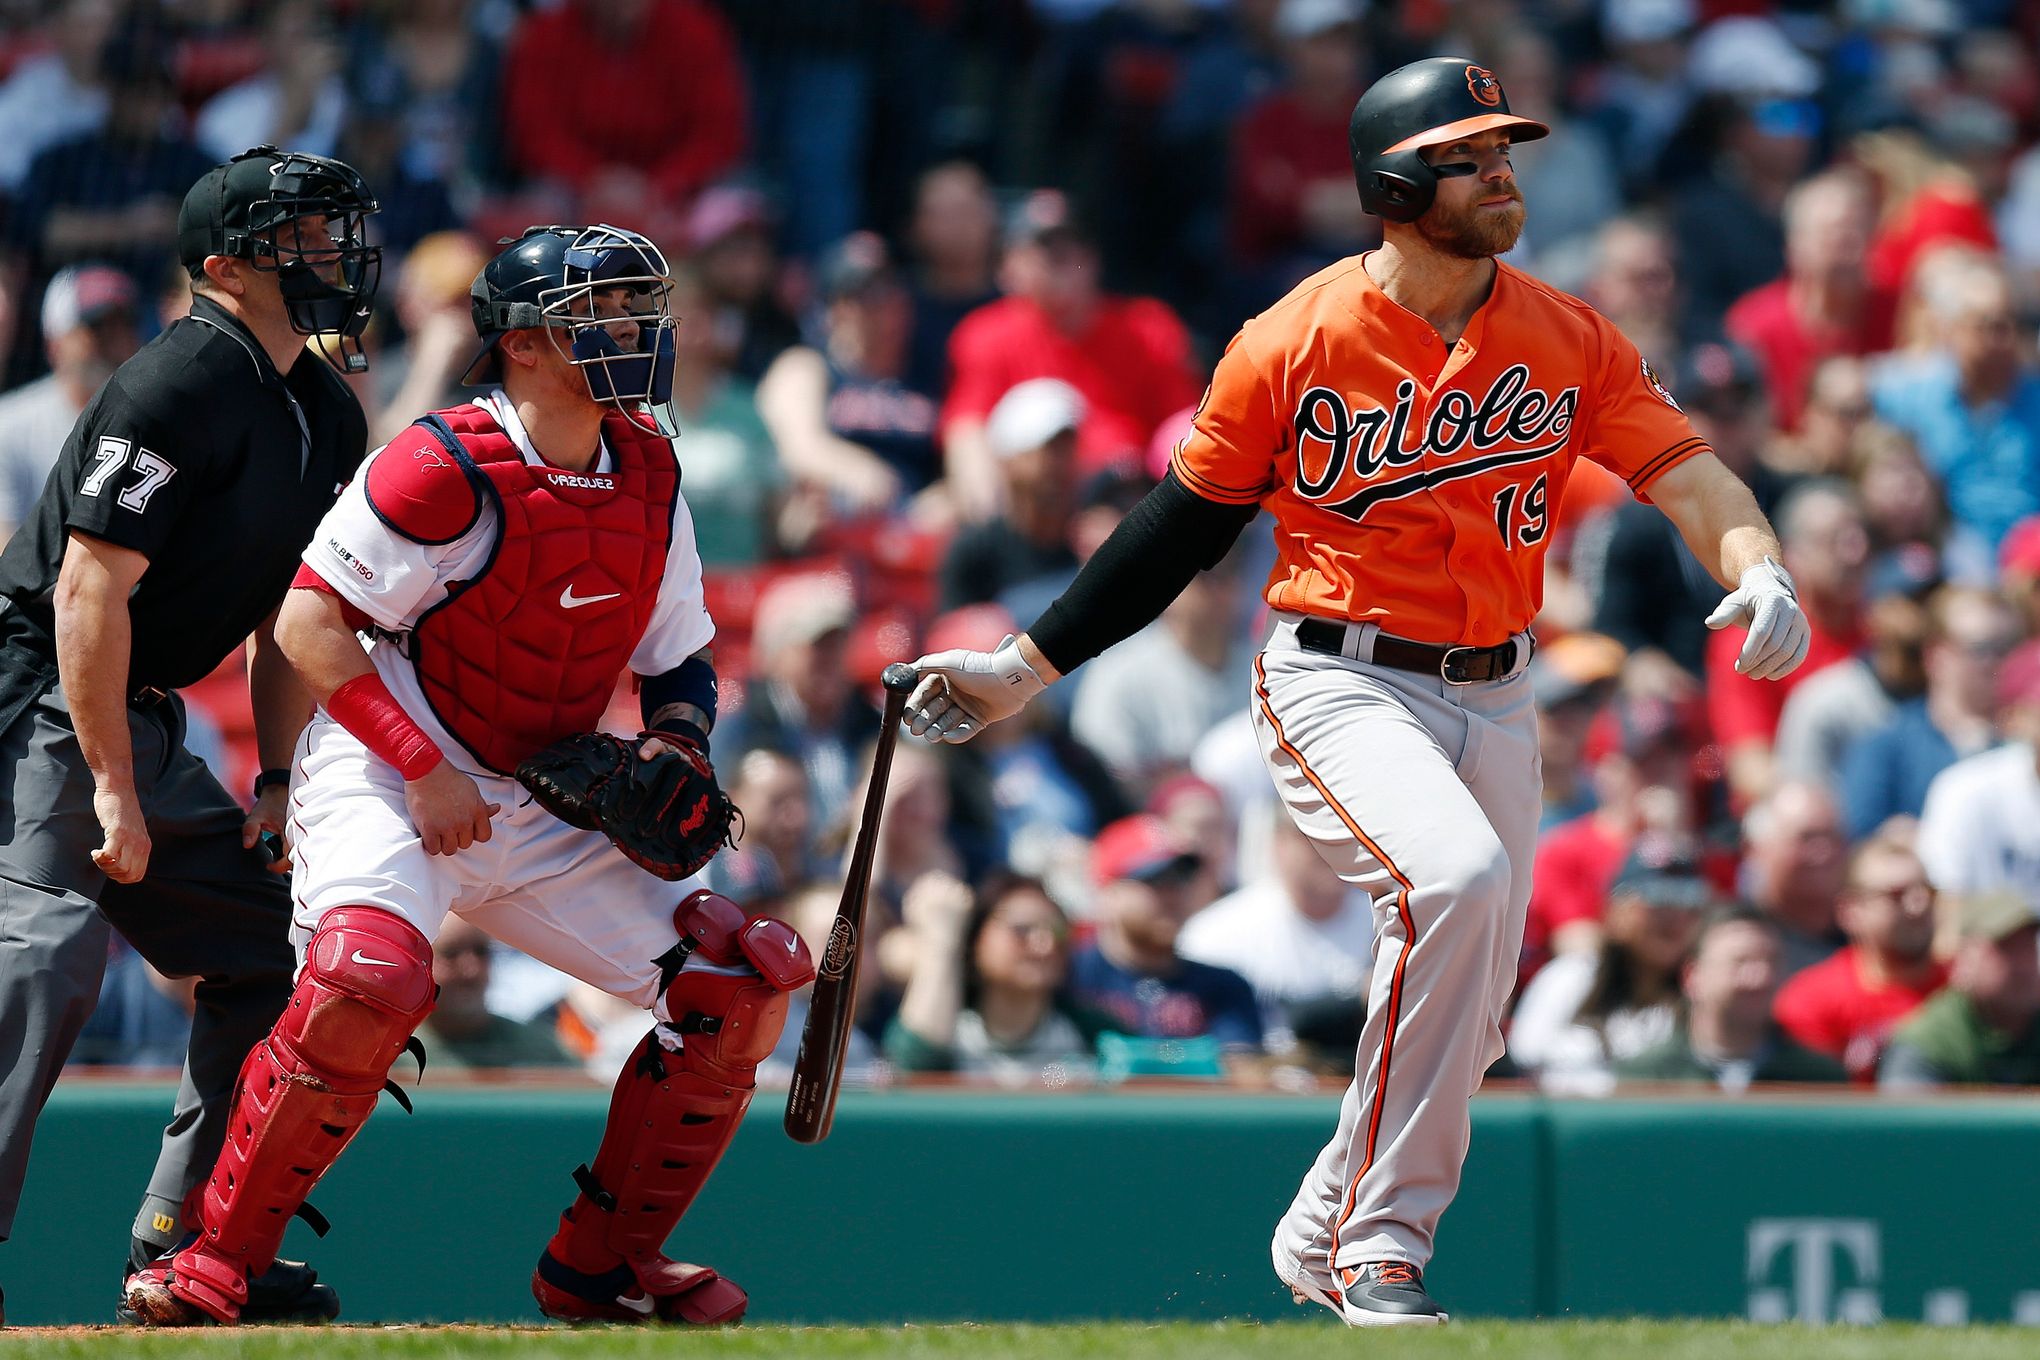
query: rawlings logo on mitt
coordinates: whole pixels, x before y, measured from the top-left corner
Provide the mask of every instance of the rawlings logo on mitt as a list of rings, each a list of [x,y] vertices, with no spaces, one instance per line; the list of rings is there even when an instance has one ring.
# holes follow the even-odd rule
[[[722,847],[732,842],[739,811],[719,786],[705,752],[680,739],[658,733],[658,739],[679,748],[642,761],[638,754],[645,737],[627,741],[605,733],[582,733],[565,738],[525,759],[514,774],[541,805],[570,826],[603,832],[632,862],[665,880],[678,880],[698,873]]]

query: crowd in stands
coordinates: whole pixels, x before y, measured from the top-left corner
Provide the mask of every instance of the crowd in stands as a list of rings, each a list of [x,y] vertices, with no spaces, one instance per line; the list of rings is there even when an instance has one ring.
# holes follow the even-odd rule
[[[1722,591],[1661,516],[1583,463],[1556,518],[1531,680],[1541,707],[1545,814],[1508,1053],[1495,1072],[1577,1095],[1644,1083],[1836,1082],[1899,1089],[2040,1079],[2040,7],[2027,0],[1411,0],[0,0],[0,535],[22,521],[74,417],[107,373],[186,305],[171,234],[176,201],[208,165],[257,141],[347,157],[376,189],[386,278],[357,389],[378,444],[424,411],[461,400],[469,281],[501,237],[534,222],[609,221],[647,231],[675,261],[679,358],[668,408],[704,556],[724,698],[712,754],[746,821],[707,879],[740,902],[825,936],[878,722],[874,679],[885,663],[952,646],[988,647],[1030,622],[1158,477],[1232,331],[1310,272],[1379,241],[1353,190],[1344,120],[1370,77],[1417,56],[1460,51],[1498,71],[1515,109],[1553,127],[1514,154],[1530,222],[1509,263],[1584,297],[1617,323],[1774,520],[1814,636],[1807,664],[1777,685],[1735,674],[1739,636],[1704,626]],[[1334,877],[1277,807],[1245,709],[1271,543],[1265,521],[1144,631],[965,747],[899,746],[877,858],[853,1075],[876,1082],[918,1073],[1044,1086],[1159,1075],[1279,1084],[1348,1073],[1368,989],[1375,906]],[[451,920],[439,939],[433,1065],[613,1068],[635,1042],[640,1016]],[[119,957],[78,1061],[120,1065],[174,1060],[190,991]],[[253,767],[244,685],[227,670],[189,692],[195,731],[233,789]]]

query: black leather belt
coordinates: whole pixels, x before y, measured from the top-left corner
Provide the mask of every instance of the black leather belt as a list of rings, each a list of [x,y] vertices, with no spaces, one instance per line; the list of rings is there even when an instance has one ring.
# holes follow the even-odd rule
[[[1415,673],[1436,676],[1454,685],[1493,681],[1509,676],[1517,666],[1519,644],[1516,638],[1494,647],[1444,647],[1424,644],[1381,634],[1374,639],[1371,659],[1374,663]],[[1299,647],[1341,657],[1350,624],[1312,617],[1299,623],[1295,633]]]

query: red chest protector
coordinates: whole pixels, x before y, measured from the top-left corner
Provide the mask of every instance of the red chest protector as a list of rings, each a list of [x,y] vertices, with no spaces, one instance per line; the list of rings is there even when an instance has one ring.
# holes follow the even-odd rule
[[[482,406],[465,405],[423,417],[375,461],[403,454],[409,461],[447,455],[475,492],[475,512],[453,532],[424,537],[405,525],[414,519],[376,507],[390,526],[422,542],[450,542],[467,531],[485,503],[498,510],[500,533],[482,570],[421,617],[412,633],[409,654],[427,701],[443,725],[486,768],[509,774],[523,759],[566,735],[595,729],[654,610],[666,565],[678,494],[679,469],[669,440],[618,413],[605,417],[602,433],[616,466],[613,472],[581,474],[525,462],[516,445]]]

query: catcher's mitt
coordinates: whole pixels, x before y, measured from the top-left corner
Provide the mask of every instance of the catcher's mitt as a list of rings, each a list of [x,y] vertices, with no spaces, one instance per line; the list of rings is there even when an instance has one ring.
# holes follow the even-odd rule
[[[627,741],[605,733],[584,733],[566,737],[521,762],[514,774],[540,804],[569,825],[602,832],[633,862],[665,880],[677,880],[699,872],[722,846],[731,843],[738,810],[720,788],[705,753],[687,741],[662,734],[651,734],[677,749],[642,761],[638,748],[645,737]]]

